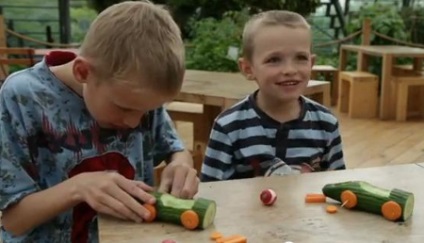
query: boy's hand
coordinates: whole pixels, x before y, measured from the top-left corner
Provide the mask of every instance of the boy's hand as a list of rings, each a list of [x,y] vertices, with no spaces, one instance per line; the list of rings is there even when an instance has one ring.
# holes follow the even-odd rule
[[[169,193],[177,197],[191,199],[198,192],[199,180],[197,176],[197,171],[186,163],[182,162],[173,161],[166,166],[162,173],[161,184],[160,182],[159,191],[162,192]]]
[[[78,199],[87,203],[95,210],[98,212],[110,215],[119,218],[132,220],[136,222],[140,222],[150,216],[149,211],[143,207],[141,203],[136,200],[137,199],[143,202],[152,204],[155,203],[155,197],[148,193],[154,189],[142,182],[138,181],[130,180],[115,172],[107,172],[103,171],[99,172],[83,173],[73,177],[76,185],[75,190]]]

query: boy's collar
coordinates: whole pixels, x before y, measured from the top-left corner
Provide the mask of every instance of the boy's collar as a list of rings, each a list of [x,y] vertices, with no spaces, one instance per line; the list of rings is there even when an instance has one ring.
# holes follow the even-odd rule
[[[76,54],[74,52],[68,51],[59,51],[55,50],[50,52],[45,56],[45,61],[48,66],[56,66],[65,64],[75,59],[76,58]]]
[[[269,116],[258,106],[256,101],[258,92],[259,92],[259,89],[258,89],[248,97],[248,101],[257,114],[268,123],[274,126],[281,126],[281,123],[275,120]],[[301,110],[298,118],[284,123],[288,125],[288,124],[295,123],[304,119],[306,112],[305,102],[305,98],[301,95],[298,100],[300,105]]]

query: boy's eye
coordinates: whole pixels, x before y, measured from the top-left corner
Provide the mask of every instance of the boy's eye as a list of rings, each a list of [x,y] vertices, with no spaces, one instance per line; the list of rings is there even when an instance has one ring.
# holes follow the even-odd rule
[[[270,63],[275,63],[280,61],[281,59],[278,57],[272,57],[268,59],[267,62]]]
[[[299,60],[309,60],[309,57],[305,55],[298,55],[297,58]]]

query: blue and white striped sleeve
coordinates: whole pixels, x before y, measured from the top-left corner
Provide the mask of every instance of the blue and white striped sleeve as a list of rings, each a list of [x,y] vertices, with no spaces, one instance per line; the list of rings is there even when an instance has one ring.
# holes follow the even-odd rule
[[[232,165],[234,150],[232,142],[228,134],[224,129],[219,123],[218,119],[214,124],[210,136],[207,148],[205,154],[205,158],[202,166],[201,175],[201,182],[224,180],[229,179],[234,172],[233,165]]]
[[[329,140],[328,140],[326,153],[324,154],[323,161],[326,161],[328,164],[328,170],[339,170],[346,169],[343,154],[342,142],[339,130],[339,126],[338,121],[335,125],[335,129],[331,132]]]

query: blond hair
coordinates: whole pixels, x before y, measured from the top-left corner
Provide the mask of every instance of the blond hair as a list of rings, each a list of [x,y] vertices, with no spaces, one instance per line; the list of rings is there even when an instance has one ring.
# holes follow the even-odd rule
[[[80,54],[92,62],[95,74],[100,79],[108,81],[125,80],[137,81],[145,87],[153,88],[162,92],[174,93],[180,90],[184,74],[184,46],[179,28],[168,11],[147,1],[126,1],[111,6],[100,13],[91,25],[80,48]]]
[[[251,62],[254,49],[254,37],[257,31],[260,27],[269,26],[284,26],[292,28],[305,28],[309,30],[310,26],[303,16],[294,12],[282,10],[272,10],[259,13],[253,16],[249,20],[245,25],[243,32],[242,49],[244,58],[245,58]]]

